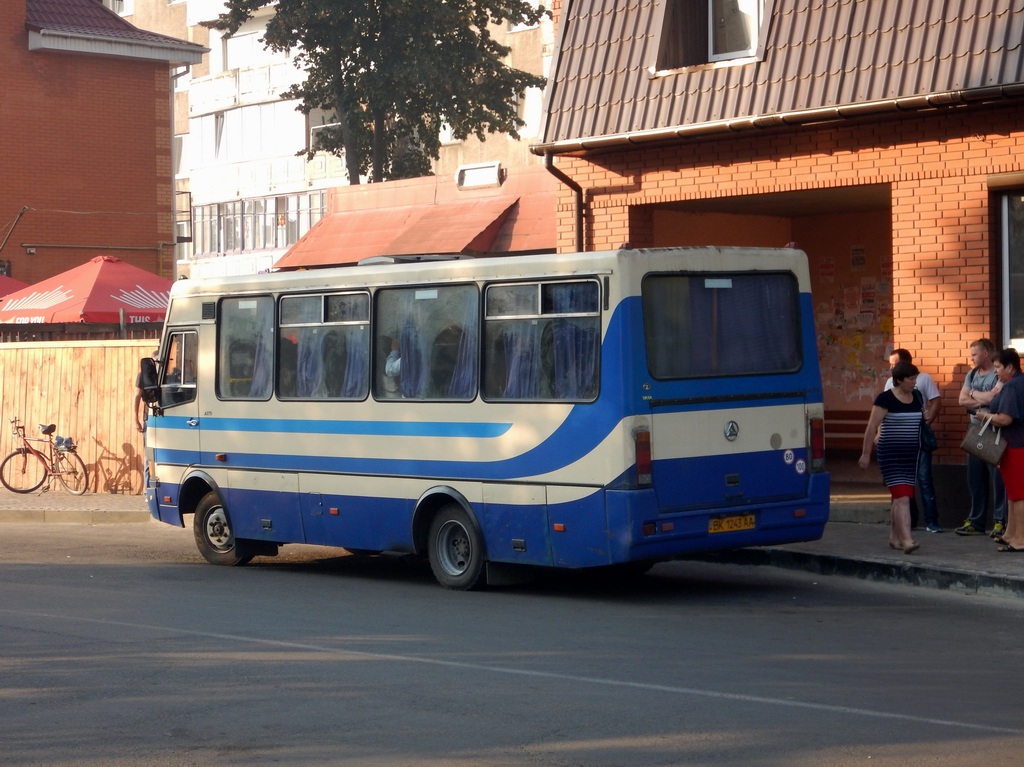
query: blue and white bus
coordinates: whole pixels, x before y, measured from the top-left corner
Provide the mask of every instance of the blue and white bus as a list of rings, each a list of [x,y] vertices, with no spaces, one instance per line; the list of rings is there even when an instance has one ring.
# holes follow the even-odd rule
[[[517,565],[566,568],[626,566],[631,570],[690,553],[818,539],[828,519],[829,477],[824,468],[823,405],[806,256],[798,250],[706,247],[373,264],[175,283],[157,363],[142,361],[152,407],[147,428],[148,504],[154,518],[181,527],[191,518],[199,551],[212,563],[235,566],[294,542],[341,547],[355,553],[406,552],[426,556],[438,581],[447,588],[471,590]]]

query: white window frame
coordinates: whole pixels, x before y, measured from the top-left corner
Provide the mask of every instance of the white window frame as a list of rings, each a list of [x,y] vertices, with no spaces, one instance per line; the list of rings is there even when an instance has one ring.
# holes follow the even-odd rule
[[[708,0],[708,62],[724,61],[753,56],[757,53],[759,41],[759,35],[764,14],[765,0]],[[747,21],[747,30],[749,37],[749,46],[744,49],[716,52],[715,47],[716,8],[728,3],[735,7],[736,12],[752,17]]]
[[[1024,281],[1024,272],[1016,274],[1011,273],[1012,261],[1011,245],[1013,241],[1011,231],[1010,198],[1017,198],[1024,206],[1024,190],[1004,193],[1000,202],[1001,214],[1001,242],[1000,246],[1001,256],[1002,283],[1001,298],[1002,319],[1001,324],[1004,346],[1015,348],[1019,351],[1024,351],[1024,330],[1021,336],[1012,336],[1011,320],[1014,314],[1012,309],[1016,308],[1020,314],[1024,314],[1024,307],[1013,307],[1013,283],[1015,276],[1018,281]],[[1018,236],[1024,237],[1024,232]]]

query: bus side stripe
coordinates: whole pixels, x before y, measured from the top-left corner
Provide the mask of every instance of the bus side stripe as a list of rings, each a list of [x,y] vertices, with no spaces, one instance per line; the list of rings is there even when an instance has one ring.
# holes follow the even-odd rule
[[[224,431],[248,433],[320,434],[356,436],[366,435],[381,436],[393,436],[491,439],[503,436],[512,427],[511,423],[464,422],[418,422],[329,420],[227,418],[205,417],[200,419],[203,431]],[[193,429],[188,417],[162,416],[159,421],[159,428],[186,430]]]

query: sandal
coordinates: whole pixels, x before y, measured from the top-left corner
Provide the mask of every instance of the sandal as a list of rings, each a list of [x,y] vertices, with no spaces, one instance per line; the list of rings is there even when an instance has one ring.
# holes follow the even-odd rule
[[[1018,548],[1013,546],[1009,544],[1005,544],[997,547],[996,551],[1001,552],[1024,553],[1024,548]]]

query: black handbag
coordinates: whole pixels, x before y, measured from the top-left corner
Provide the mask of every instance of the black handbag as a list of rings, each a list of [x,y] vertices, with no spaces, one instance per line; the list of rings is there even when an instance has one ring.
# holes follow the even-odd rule
[[[1001,429],[997,427],[991,427],[991,417],[987,417],[983,423],[979,424],[972,423],[961,445],[962,449],[992,465],[998,465],[1006,450],[1007,444],[1001,437]]]
[[[922,422],[921,435],[920,443],[922,451],[929,453],[934,452],[938,447],[937,436],[931,426],[927,422]]]

